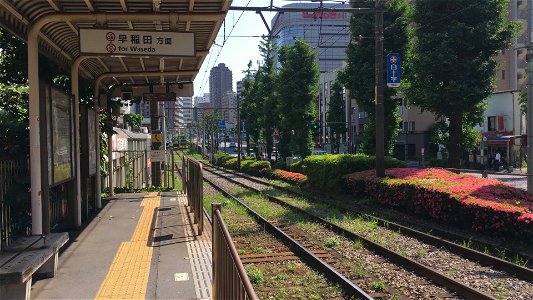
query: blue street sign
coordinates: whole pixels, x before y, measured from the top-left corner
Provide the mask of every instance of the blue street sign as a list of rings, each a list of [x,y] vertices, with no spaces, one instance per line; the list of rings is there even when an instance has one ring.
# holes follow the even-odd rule
[[[219,128],[221,129],[225,129],[225,120],[220,120],[219,123]]]
[[[241,132],[245,132],[246,131],[245,126],[245,122],[243,121],[241,121],[241,130],[240,128]]]
[[[401,76],[401,70],[400,55],[396,53],[390,53],[392,54],[388,54],[386,58],[387,62],[386,66],[387,68],[387,86],[392,88],[396,88],[400,86]]]

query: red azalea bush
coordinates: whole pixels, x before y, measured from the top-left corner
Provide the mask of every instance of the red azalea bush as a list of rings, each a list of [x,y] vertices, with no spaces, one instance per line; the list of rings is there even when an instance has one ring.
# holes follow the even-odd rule
[[[287,171],[279,169],[276,169],[271,173],[274,178],[293,184],[300,186],[304,185],[307,182],[308,178],[306,175],[300,173],[292,172]]]
[[[497,180],[480,178],[468,175],[461,175],[442,169],[428,169],[399,168],[386,170],[386,178],[376,178],[374,170],[360,172],[347,175],[343,178],[349,190],[356,194],[364,194],[372,196],[377,202],[422,214],[451,223],[470,227],[476,230],[482,230],[486,229],[516,233],[525,228],[533,229],[533,198],[524,191],[513,187]]]

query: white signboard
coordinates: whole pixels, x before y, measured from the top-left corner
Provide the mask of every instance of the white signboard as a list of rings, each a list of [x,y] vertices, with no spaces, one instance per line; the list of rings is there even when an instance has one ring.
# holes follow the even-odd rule
[[[151,161],[154,162],[164,162],[165,160],[165,151],[163,150],[152,150],[150,151]]]
[[[146,31],[119,30],[109,29],[79,29],[80,52],[84,54],[132,55],[153,56],[195,56],[195,35],[191,32]]]

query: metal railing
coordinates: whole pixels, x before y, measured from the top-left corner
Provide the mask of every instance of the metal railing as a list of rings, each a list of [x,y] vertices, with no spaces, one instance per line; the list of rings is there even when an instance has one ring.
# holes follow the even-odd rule
[[[184,177],[184,181],[183,185],[186,186],[186,190],[188,202],[188,206],[191,208],[191,212],[194,213],[194,217],[193,221],[198,227],[198,235],[202,235],[203,231],[204,214],[203,205],[203,174],[202,170],[203,168],[201,163],[193,159],[184,156],[183,158],[184,162],[183,165],[185,169],[183,171]]]
[[[212,287],[213,299],[233,299],[237,300],[244,299],[258,299],[254,291],[251,283],[244,268],[228,230],[221,215],[221,204],[212,204],[212,218],[213,222],[212,227],[212,276],[213,274]]]
[[[148,186],[148,174],[148,154],[146,150],[127,150],[123,151],[112,151],[117,156],[114,160],[113,177],[114,187],[128,187],[138,189]]]
[[[15,236],[20,235],[29,235],[31,231],[30,223],[31,219],[30,215],[29,198],[29,180],[21,180],[29,177],[29,159],[25,158],[16,160],[0,160],[0,249],[7,247]],[[27,193],[25,197],[20,193]]]

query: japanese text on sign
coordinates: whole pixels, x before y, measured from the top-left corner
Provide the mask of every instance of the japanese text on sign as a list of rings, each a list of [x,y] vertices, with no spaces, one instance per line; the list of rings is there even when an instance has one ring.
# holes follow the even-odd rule
[[[388,54],[386,60],[387,58],[387,86],[393,88],[400,87],[401,75],[400,58],[399,54]]]
[[[186,32],[145,31],[116,30],[110,29],[80,29],[80,47],[82,53],[94,53],[114,55],[143,55],[166,56],[194,56],[195,52],[194,48],[195,38],[194,33]]]

